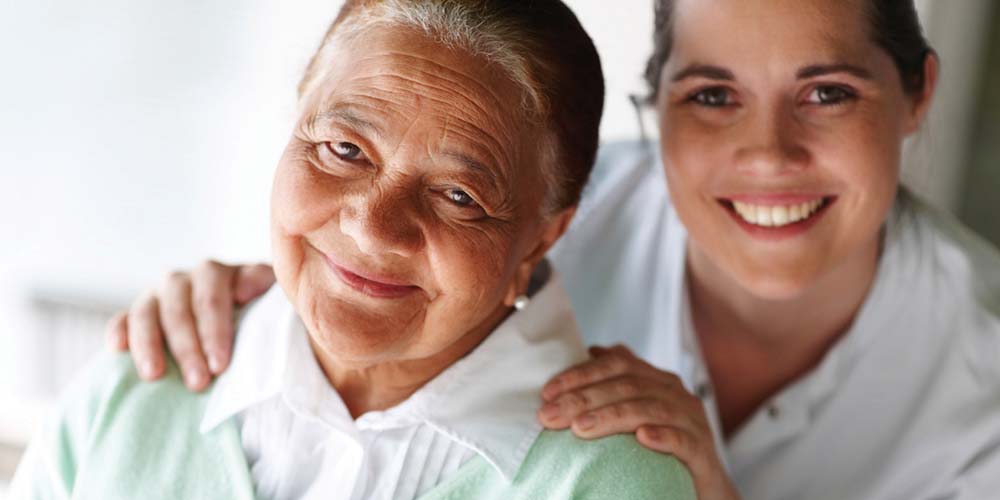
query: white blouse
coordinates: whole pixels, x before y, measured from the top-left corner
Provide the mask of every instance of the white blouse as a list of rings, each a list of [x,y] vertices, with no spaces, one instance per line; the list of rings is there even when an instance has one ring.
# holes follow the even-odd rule
[[[711,387],[689,319],[684,275],[686,233],[670,201],[655,144],[623,143],[604,147],[574,224],[549,257],[562,275],[586,342],[602,344],[624,343],[659,367],[677,372],[692,391],[703,396],[724,459],[745,500],[841,499],[1000,499],[1000,254],[949,217],[939,214],[902,191],[886,227],[884,246],[875,283],[853,326],[811,373],[782,390],[726,442],[721,439]]]
[[[276,286],[248,309],[239,326],[232,364],[212,388],[201,430],[205,433],[227,419],[236,416],[257,496],[263,499],[414,499],[451,476],[468,460],[479,454],[504,477],[511,481],[541,429],[536,420],[541,385],[551,376],[586,357],[566,295],[555,276],[531,300],[525,309],[513,314],[470,354],[458,361],[402,403],[385,411],[369,412],[354,420],[336,392],[329,384],[314,357],[304,327],[281,290]]]

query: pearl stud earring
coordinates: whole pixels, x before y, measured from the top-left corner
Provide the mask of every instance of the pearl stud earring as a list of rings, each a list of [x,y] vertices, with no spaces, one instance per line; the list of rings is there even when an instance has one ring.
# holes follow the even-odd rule
[[[529,302],[529,298],[525,295],[519,295],[514,301],[513,305],[515,309],[519,311],[524,310],[527,306]]]

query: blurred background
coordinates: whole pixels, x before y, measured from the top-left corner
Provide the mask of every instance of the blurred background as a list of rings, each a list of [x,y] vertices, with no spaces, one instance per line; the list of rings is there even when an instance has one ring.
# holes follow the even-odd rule
[[[101,347],[105,319],[172,269],[189,268],[208,256],[225,261],[268,261],[268,204],[271,174],[295,119],[295,89],[298,78],[341,2],[332,0],[174,0],[166,3],[147,0],[34,0],[30,2],[0,2],[0,233],[0,497],[23,449],[66,380]],[[943,60],[943,77],[930,122],[908,148],[905,181],[935,204],[957,215],[976,231],[1000,246],[1000,6],[993,0],[918,0],[925,28]],[[603,141],[636,138],[640,129],[628,95],[644,91],[639,76],[651,47],[652,0],[567,0],[595,40],[605,65],[608,93]],[[656,134],[647,116],[649,134]]]

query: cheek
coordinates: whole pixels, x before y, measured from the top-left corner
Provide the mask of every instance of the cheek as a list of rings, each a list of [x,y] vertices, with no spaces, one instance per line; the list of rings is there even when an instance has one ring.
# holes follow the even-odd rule
[[[672,202],[682,218],[696,220],[710,215],[709,207],[714,205],[714,199],[708,194],[713,178],[723,173],[728,163],[724,157],[724,148],[720,147],[720,141],[724,141],[717,130],[711,130],[695,120],[679,117],[675,118],[668,114],[661,121],[661,156]]]
[[[276,171],[273,184],[271,203],[272,224],[279,230],[286,234],[304,234],[319,228],[328,222],[336,212],[340,198],[336,183],[331,176],[320,173],[307,161],[299,158],[287,151]]]
[[[299,156],[294,146],[289,146],[275,172],[271,200],[271,236],[274,267],[279,283],[293,299],[300,284],[305,251],[304,236],[328,223],[336,215],[337,190],[306,161]]]
[[[838,202],[844,204],[839,208],[844,214],[842,231],[846,234],[854,232],[851,239],[860,240],[872,237],[877,232],[892,204],[899,184],[903,125],[899,120],[889,119],[899,113],[892,109],[873,109],[859,114],[856,118],[841,124],[815,141],[811,148],[825,174],[843,187],[843,195]]]
[[[504,231],[467,228],[459,231],[450,231],[438,236],[431,236],[428,240],[428,263],[440,293],[431,304],[428,313],[428,319],[454,329],[468,328],[479,323],[500,307],[516,267],[518,250],[515,239]]]
[[[706,123],[697,117],[681,104],[668,107],[661,107],[660,122],[662,155],[665,165],[669,165],[666,171],[669,180],[686,185],[696,185],[704,181],[723,165],[720,157],[726,143],[726,139],[719,126]]]

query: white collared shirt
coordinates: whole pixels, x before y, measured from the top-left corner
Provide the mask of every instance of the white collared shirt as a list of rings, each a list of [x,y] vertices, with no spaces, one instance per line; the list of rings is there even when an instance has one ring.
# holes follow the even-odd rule
[[[476,348],[399,405],[352,419],[341,398],[328,382],[313,355],[305,328],[284,294],[277,285],[249,308],[239,326],[232,365],[213,385],[201,429],[204,433],[231,417],[236,417],[258,498],[271,499],[412,499],[426,492],[456,472],[469,459],[479,455],[510,481],[542,428],[536,421],[540,388],[553,374],[586,358],[569,302],[557,278],[553,276],[522,311],[515,312]]]
[[[1000,499],[1000,254],[954,222],[939,215],[903,193],[886,225],[884,247],[874,285],[850,331],[838,341],[813,371],[777,393],[727,441],[722,441],[711,386],[691,324],[685,282],[686,232],[670,202],[656,144],[627,143],[604,146],[571,230],[549,256],[565,282],[586,342],[601,344],[623,343],[657,366],[678,373],[691,391],[703,396],[722,456],[745,500],[842,499]]]

